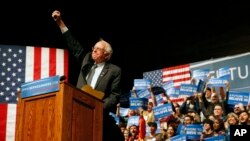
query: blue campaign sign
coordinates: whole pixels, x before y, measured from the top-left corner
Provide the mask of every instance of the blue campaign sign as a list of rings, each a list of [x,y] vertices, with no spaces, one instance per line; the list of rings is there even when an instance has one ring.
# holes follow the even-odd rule
[[[204,141],[225,141],[225,136],[221,135],[217,136],[215,136],[207,138],[204,138]]]
[[[131,93],[130,92],[126,92],[128,93],[124,93],[123,95],[120,95],[120,106],[123,107],[129,107],[129,101],[130,103],[129,98],[131,97]]]
[[[231,72],[229,67],[222,67],[224,68],[220,68],[218,71],[218,78],[222,78],[228,80],[229,80],[231,76]]]
[[[201,69],[193,70],[192,73],[193,78],[195,78],[198,82],[198,80],[207,81],[210,70],[211,69],[206,68],[205,69]]]
[[[166,82],[162,85],[163,89],[165,89],[166,92],[167,90],[174,87],[174,83],[173,80],[171,80]]]
[[[172,114],[172,105],[170,104],[166,104],[162,105],[154,107],[153,108],[154,115],[156,120],[157,120],[164,117],[168,116]]]
[[[123,117],[128,116],[129,108],[125,108],[121,107],[120,108],[119,112],[120,110],[120,116]]]
[[[155,95],[155,97],[157,104],[164,102],[163,99],[164,101],[163,96],[163,94],[157,94],[159,95]]]
[[[187,140],[186,135],[182,134],[184,135],[177,135],[170,138],[171,141],[186,141]]]
[[[136,90],[147,89],[148,89],[151,84],[151,80],[147,79],[134,79],[134,86]]]
[[[146,110],[147,108],[148,103],[148,99],[146,98],[130,98],[130,109],[135,110],[136,110],[140,108],[142,108]]]
[[[150,91],[148,90],[150,89],[141,89],[143,90],[139,90],[137,93],[138,97],[141,98],[149,98],[151,95]]]
[[[211,78],[208,83],[208,86],[211,87],[226,87],[226,84],[227,80],[223,78]]]
[[[187,139],[192,139],[190,140],[195,139],[200,139],[200,137],[203,131],[203,128],[201,124],[190,124],[186,126],[186,131]]]
[[[204,90],[206,86],[206,82],[201,80],[199,80],[197,87],[197,91],[198,93],[202,93]]]
[[[21,86],[21,98],[24,98],[33,96],[47,93],[52,92],[59,91],[59,86],[60,78],[58,74],[57,76],[51,77],[46,78],[30,82],[24,83]]]
[[[130,116],[128,119],[127,125],[129,126],[134,125],[138,126],[139,124],[139,116]]]
[[[240,103],[241,103],[245,106],[247,106],[249,102],[249,97],[250,93],[246,92],[233,91],[229,91],[228,100],[228,104],[233,105]]]
[[[178,98],[180,93],[180,88],[170,88],[169,90],[168,88],[167,94],[169,97],[174,98]]]
[[[120,118],[117,116],[115,116],[117,115],[111,112],[108,114],[111,115],[114,119],[115,120],[117,125],[119,125],[120,121]]]
[[[195,92],[196,94],[197,91],[197,86],[193,84],[181,84],[180,89],[180,95],[182,95],[193,96]]]

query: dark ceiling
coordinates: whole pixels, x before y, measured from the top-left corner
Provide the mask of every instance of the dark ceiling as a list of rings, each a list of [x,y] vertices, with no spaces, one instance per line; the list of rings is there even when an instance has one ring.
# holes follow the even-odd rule
[[[65,22],[76,37],[81,42],[83,46],[90,47],[100,38],[104,38],[112,44],[114,50],[114,54],[111,61],[121,67],[123,71],[123,90],[126,91],[132,87],[134,78],[142,78],[142,73],[144,72],[187,63],[242,53],[250,51],[250,7],[248,3],[237,3],[230,1],[222,4],[216,3],[179,2],[171,3],[167,2],[161,3],[147,3],[143,2],[139,3],[135,3],[93,2],[93,3],[76,0],[67,1],[55,0],[40,0],[27,3],[19,2],[15,2],[15,6],[11,3],[3,5],[0,11],[1,21],[0,44],[22,45],[43,46],[51,47],[66,48],[66,46],[62,39],[60,31],[52,19],[51,14],[54,9],[60,9]],[[75,69],[71,69],[70,74],[70,79],[71,83],[75,83],[76,76]],[[75,60],[71,58],[70,68],[77,68],[73,63]]]

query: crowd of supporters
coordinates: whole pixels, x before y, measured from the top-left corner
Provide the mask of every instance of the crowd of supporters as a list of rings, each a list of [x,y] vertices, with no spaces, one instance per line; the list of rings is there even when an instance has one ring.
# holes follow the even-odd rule
[[[250,111],[250,105],[243,105],[242,103],[238,103],[234,105],[228,105],[228,94],[230,90],[230,84],[228,80],[224,87],[218,87],[218,88],[206,86],[203,91],[199,93],[197,92],[189,97],[185,97],[181,98],[181,101],[176,101],[171,98],[164,90],[160,93],[155,93],[152,87],[148,88],[151,93],[150,97],[148,97],[147,109],[140,108],[136,109],[132,109],[128,106],[128,113],[124,115],[120,114],[121,106],[119,103],[117,106],[117,113],[116,115],[119,119],[117,123],[124,135],[126,141],[163,141],[174,140],[174,136],[175,137],[179,136],[178,140],[202,140],[213,139],[213,137],[222,137],[223,140],[230,141],[230,125],[250,125],[250,119],[249,115]],[[156,118],[153,108],[164,104],[171,104],[172,107],[171,114],[161,118]],[[203,128],[199,133],[194,133],[198,136],[188,136],[188,132],[187,127],[191,124],[196,130],[197,126]],[[139,117],[138,124],[128,124],[129,118],[134,116]],[[132,90],[131,97],[138,97],[135,90]],[[163,101],[157,101],[156,98],[157,95],[161,95]]]

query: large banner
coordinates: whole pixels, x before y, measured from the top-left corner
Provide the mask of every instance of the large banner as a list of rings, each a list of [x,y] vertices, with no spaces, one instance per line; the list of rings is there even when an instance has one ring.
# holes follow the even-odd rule
[[[218,76],[218,71],[220,68],[229,67],[231,74],[229,81],[230,81],[230,89],[233,90],[249,92],[250,90],[250,79],[249,75],[250,57],[250,52],[246,53],[237,55],[219,58],[215,59],[207,60],[199,62],[191,63],[190,65],[190,69],[191,71],[199,69],[210,69],[210,73],[212,73],[212,77],[217,78]]]
[[[229,80],[230,84],[230,89],[232,90],[245,92],[249,92],[250,90],[250,79],[249,75],[250,57],[250,52],[245,53],[231,56],[230,56],[219,58],[212,59],[188,64],[184,64],[179,66],[170,67],[152,71],[146,72],[143,73],[143,78],[152,80],[152,86],[162,86],[168,81],[173,80],[175,86],[179,88],[181,84],[186,83],[190,83],[192,77],[191,73],[197,70],[209,70],[209,72],[212,76],[212,78],[218,78],[219,76],[219,70],[223,69],[224,68],[229,68],[230,72]]]

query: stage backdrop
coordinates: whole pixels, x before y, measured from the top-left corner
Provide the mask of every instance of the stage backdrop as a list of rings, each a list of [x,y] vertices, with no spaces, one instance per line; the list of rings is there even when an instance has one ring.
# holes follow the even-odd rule
[[[229,81],[230,81],[230,90],[233,90],[245,92],[250,92],[250,78],[249,74],[250,58],[250,52],[246,52],[248,53],[239,54],[225,57],[212,59],[203,61],[186,64],[172,67],[162,68],[164,69],[155,70],[143,73],[143,78],[152,80],[152,85],[155,86],[162,86],[162,84],[170,80],[174,80],[174,86],[178,87],[180,84],[185,83],[190,83],[190,81],[192,77],[190,72],[201,69],[209,69],[212,76],[213,77],[217,78],[218,73],[218,69],[225,67],[229,67],[231,74]]]
[[[53,76],[58,75],[62,76],[63,75],[68,76],[68,50],[60,49],[49,47],[22,46],[14,45],[0,45],[0,141],[14,141],[15,133],[16,111],[17,93],[20,89],[21,83],[37,80],[44,78]]]

